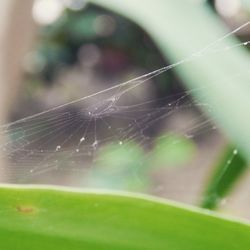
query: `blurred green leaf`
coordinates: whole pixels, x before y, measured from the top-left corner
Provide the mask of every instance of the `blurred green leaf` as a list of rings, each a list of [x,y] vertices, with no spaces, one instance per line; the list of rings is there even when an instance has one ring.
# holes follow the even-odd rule
[[[120,142],[106,145],[99,153],[96,161],[87,178],[86,186],[128,190],[142,190],[149,186],[148,173],[149,169],[170,166],[178,166],[192,159],[195,152],[195,145],[188,139],[176,134],[167,134],[156,139],[155,145],[150,153],[145,157],[146,153],[138,144],[131,142],[124,143]]]
[[[142,196],[138,196],[110,193],[82,192],[78,191],[30,187],[0,187],[0,214],[0,245],[3,250],[22,250],[26,249],[43,250],[52,250],[105,249],[126,250],[130,249],[175,250],[219,250],[224,249],[229,250],[248,249],[250,244],[250,227],[247,223],[221,218],[215,214],[209,214],[201,210],[190,207],[183,207],[177,204]]]
[[[248,167],[247,162],[237,151],[238,150],[231,148],[233,147],[228,147],[219,161],[211,178],[209,182],[205,192],[203,196],[202,204],[201,205],[203,208],[214,209],[219,206],[221,201],[229,192],[233,187],[235,183]]]
[[[168,134],[163,136],[162,136],[157,139],[155,145],[155,147],[151,153],[150,158],[150,165],[153,167],[176,166],[181,165],[191,160],[194,155],[195,151],[195,147],[194,143],[190,140],[182,136],[175,134]]]
[[[86,185],[93,187],[97,187],[128,190],[143,190],[148,184],[148,178],[144,174],[145,170],[145,166],[144,153],[143,149],[135,143],[131,142],[127,143],[118,142],[117,144],[110,144],[105,146],[99,153],[90,173],[87,177]]]
[[[115,0],[89,0],[89,1],[128,17],[139,25],[148,32],[165,56],[174,63],[179,62],[184,59],[191,59],[187,63],[183,63],[174,69],[190,89],[197,90],[192,93],[197,97],[201,104],[206,104],[207,110],[223,129],[227,135],[237,146],[243,153],[247,159],[250,159],[250,142],[249,138],[250,132],[250,112],[244,112],[250,105],[249,91],[250,87],[250,75],[249,71],[250,65],[249,55],[246,49],[239,47],[225,51],[225,48],[231,47],[239,42],[232,36],[221,39],[228,31],[223,24],[208,5],[199,2],[187,0],[157,0],[153,1],[149,0],[142,1],[136,0],[117,1]],[[221,51],[221,53],[213,53],[213,50]]]
[[[94,28],[94,23],[96,19],[97,15],[97,13],[93,13],[90,13],[79,16],[79,17],[72,20],[71,21],[68,25],[68,31],[70,35],[71,36],[75,39],[78,40],[95,38],[97,35]]]
[[[101,169],[107,172],[107,171],[111,173],[116,172],[121,172],[134,170],[136,168],[143,165],[142,159],[144,155],[142,148],[141,148],[135,143],[131,141],[132,142],[123,143],[121,142],[109,144],[104,147],[99,153],[96,163],[97,167],[101,170]]]

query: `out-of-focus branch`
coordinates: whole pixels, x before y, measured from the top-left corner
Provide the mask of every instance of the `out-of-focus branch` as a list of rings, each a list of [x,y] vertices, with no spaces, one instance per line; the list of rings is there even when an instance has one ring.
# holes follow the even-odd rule
[[[25,54],[31,43],[32,39],[34,36],[34,28],[35,26],[32,20],[32,11],[33,0],[27,0],[23,1],[17,0],[1,0],[0,3],[0,123],[2,124],[6,122],[8,117],[9,112],[15,100],[20,86],[22,74],[22,61]],[[3,181],[4,172],[0,170],[0,181]],[[0,167],[4,168],[4,162],[0,160]],[[1,142],[4,138],[0,138]]]

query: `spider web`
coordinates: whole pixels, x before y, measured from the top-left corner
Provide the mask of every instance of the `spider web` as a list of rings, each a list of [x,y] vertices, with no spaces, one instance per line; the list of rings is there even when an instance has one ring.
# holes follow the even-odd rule
[[[183,126],[164,130],[173,133],[180,134],[187,138],[195,138],[212,130],[216,130],[216,127],[203,111],[211,108],[208,104],[194,98],[195,93],[199,93],[203,87],[182,91],[174,95],[152,99],[151,95],[142,98],[134,96],[134,90],[143,88],[147,83],[149,87],[153,84],[152,79],[161,74],[166,74],[170,70],[193,61],[226,52],[239,47],[248,45],[249,41],[238,43],[229,47],[220,47],[220,42],[248,25],[248,22],[186,58],[175,63],[156,70],[133,79],[113,86],[109,88],[93,94],[53,108],[43,112],[1,126],[0,131],[3,141],[0,147],[2,157],[7,161],[7,165],[4,169],[12,182],[26,182],[34,176],[57,171],[77,171],[85,173],[91,168],[94,162],[98,161],[100,155],[108,145],[114,145],[110,156],[115,158],[115,152],[121,148],[128,150],[133,150],[131,142],[141,147],[145,155],[149,153],[155,142],[155,128],[163,124],[177,114],[182,113],[195,112],[195,116],[191,117]],[[206,86],[208,92],[210,87]]]

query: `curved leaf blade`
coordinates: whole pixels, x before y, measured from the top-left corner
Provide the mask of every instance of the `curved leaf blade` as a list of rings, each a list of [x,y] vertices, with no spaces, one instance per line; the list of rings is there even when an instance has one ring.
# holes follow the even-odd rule
[[[217,164],[217,165],[205,191],[203,196],[201,206],[208,209],[216,209],[219,205],[222,199],[229,193],[241,176],[246,170],[248,166],[248,164],[244,157],[235,149],[231,147],[228,147]]]
[[[6,187],[0,187],[0,248],[5,250],[42,249],[52,250],[101,249],[114,249],[118,250],[133,249],[195,250],[218,249],[234,250],[239,249],[248,249],[250,242],[250,227],[247,223],[221,218],[214,214],[209,214],[201,210],[181,206],[177,204],[142,196],[115,193],[95,192],[81,192],[64,189],[29,187]]]

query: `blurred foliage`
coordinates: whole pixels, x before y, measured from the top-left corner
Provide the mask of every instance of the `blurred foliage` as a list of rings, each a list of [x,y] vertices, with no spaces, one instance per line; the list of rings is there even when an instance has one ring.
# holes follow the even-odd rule
[[[39,30],[39,38],[33,52],[27,57],[28,67],[26,70],[27,80],[24,102],[12,115],[12,120],[16,120],[22,117],[31,114],[24,111],[25,107],[30,106],[34,107],[31,113],[37,113],[48,108],[41,93],[45,87],[48,92],[57,84],[61,73],[65,72],[84,69],[93,73],[102,79],[103,87],[99,86],[104,89],[112,83],[116,82],[118,78],[128,79],[137,75],[154,70],[159,68],[167,63],[154,43],[147,33],[137,25],[129,20],[119,15],[92,4],[87,4],[84,8],[76,11],[66,8],[62,15],[59,19],[50,25],[42,26]],[[152,97],[159,98],[178,93],[183,90],[178,78],[172,71],[167,74],[163,74],[154,79],[154,84],[152,86]],[[73,98],[83,97],[87,93],[74,91],[74,82],[67,83],[67,89],[62,90],[63,93],[69,93],[71,83],[72,87]],[[92,53],[96,54],[98,60],[92,63]],[[95,81],[91,87],[90,85],[90,90],[96,91],[95,86]],[[50,107],[58,105],[57,101],[54,105],[52,101]],[[151,133],[158,133],[157,128]],[[63,103],[63,96],[59,103]],[[82,75],[82,81],[84,81],[84,75]]]
[[[152,151],[150,159],[150,164],[156,168],[166,166],[179,166],[185,164],[189,162],[193,159],[196,148],[196,147],[193,141],[182,136],[175,134],[172,134],[163,136],[157,138],[155,143],[155,147]]]
[[[156,139],[154,147],[148,153],[140,146],[134,142],[110,144],[105,147],[99,153],[90,174],[87,177],[87,185],[90,187],[97,187],[117,189],[136,191],[144,191],[149,188],[151,184],[149,179],[150,173],[158,168],[183,166],[193,159],[195,151],[195,145],[191,140],[179,135],[171,134],[167,134]]]
[[[130,190],[142,190],[148,186],[148,176],[143,174],[145,166],[144,153],[141,147],[134,143],[130,142],[125,144],[110,144],[106,146],[100,151],[96,161],[91,171],[89,176],[87,176],[87,185],[90,187],[96,187],[117,189]]]
[[[136,64],[151,70],[159,67],[164,64],[164,60],[158,50],[145,32],[140,28],[126,19],[120,16],[93,5],[87,5],[89,6],[79,11],[74,11],[66,9],[63,15],[53,25],[47,26],[41,29],[40,36],[41,41],[38,47],[37,53],[44,59],[45,63],[43,70],[40,72],[40,76],[46,80],[51,82],[60,69],[65,66],[70,66],[79,62],[79,54],[80,50],[84,45],[92,43],[102,51],[104,57],[108,57],[107,53],[111,53],[115,65],[111,63],[107,64],[108,61],[103,58],[103,62],[100,63],[99,70],[105,70],[102,72],[115,74],[117,70],[123,70],[131,65]],[[109,33],[105,33],[106,26],[111,24],[115,27]],[[114,23],[103,24],[103,28],[100,23],[103,17]],[[119,63],[119,57],[121,56],[125,59]],[[171,77],[168,74],[167,78]]]

